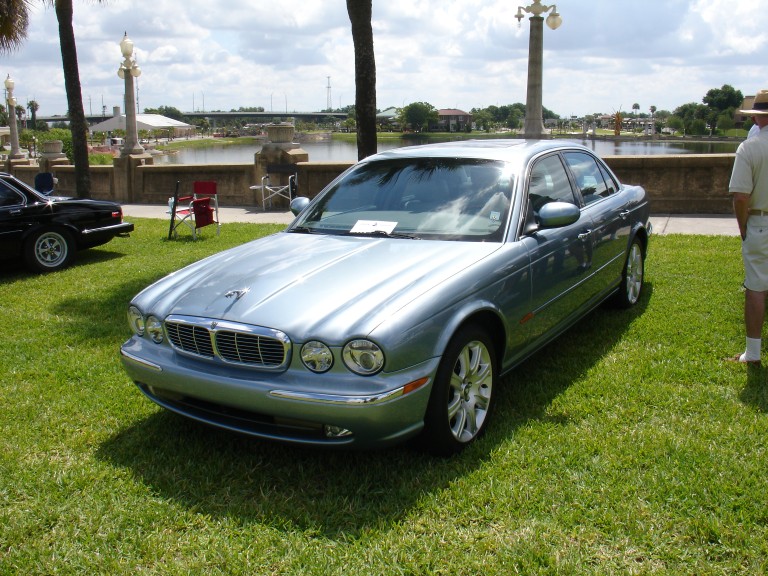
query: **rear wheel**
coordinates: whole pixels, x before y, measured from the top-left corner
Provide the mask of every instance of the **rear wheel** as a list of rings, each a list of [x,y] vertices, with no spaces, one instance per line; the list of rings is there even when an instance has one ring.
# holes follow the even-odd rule
[[[74,256],[75,246],[71,234],[61,229],[45,229],[32,234],[26,241],[24,252],[25,262],[30,269],[39,272],[49,272],[58,270],[68,265]]]
[[[639,240],[635,238],[631,245],[626,259],[619,290],[615,297],[616,304],[624,308],[628,308],[636,304],[640,297],[643,286],[644,278],[644,254],[642,246]]]
[[[438,455],[450,455],[458,452],[478,437],[483,431],[488,421],[492,403],[492,394],[496,379],[496,363],[494,347],[488,334],[479,327],[470,325],[459,330],[451,340],[440,363],[433,386],[425,418],[425,426],[422,436],[422,444],[429,451]]]

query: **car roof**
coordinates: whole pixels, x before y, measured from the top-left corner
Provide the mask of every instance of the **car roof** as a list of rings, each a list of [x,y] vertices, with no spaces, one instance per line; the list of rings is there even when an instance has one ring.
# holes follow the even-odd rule
[[[514,161],[519,161],[550,150],[575,149],[591,151],[586,147],[571,141],[558,140],[489,139],[485,140],[468,140],[445,142],[395,148],[366,158],[367,162],[390,159],[420,158],[433,157],[454,157]]]

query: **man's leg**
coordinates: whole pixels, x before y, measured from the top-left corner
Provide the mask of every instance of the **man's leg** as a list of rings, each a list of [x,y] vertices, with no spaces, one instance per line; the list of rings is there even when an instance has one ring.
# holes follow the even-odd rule
[[[762,341],[761,340],[762,328],[765,312],[766,291],[755,291],[746,289],[745,296],[745,302],[744,317],[746,332],[746,351],[737,359],[741,362],[759,362],[761,358]]]
[[[767,291],[753,291],[746,288],[745,299],[745,305],[744,318],[747,337],[757,339],[761,338],[762,329],[765,312],[765,303]]]

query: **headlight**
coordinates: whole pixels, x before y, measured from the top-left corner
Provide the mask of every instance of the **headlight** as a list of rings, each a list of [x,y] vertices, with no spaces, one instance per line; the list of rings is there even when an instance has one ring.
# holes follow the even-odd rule
[[[163,342],[164,336],[163,329],[161,321],[157,318],[153,316],[149,316],[146,321],[146,331],[152,341],[159,344]]]
[[[136,307],[132,305],[129,308],[127,315],[129,325],[132,331],[139,336],[143,336],[145,329],[145,324],[144,317],[140,310]]]
[[[301,353],[301,360],[306,368],[313,372],[320,373],[328,371],[333,366],[333,356],[331,351],[328,346],[321,342],[312,340],[306,343],[302,346]]]
[[[352,340],[344,346],[342,356],[345,364],[349,370],[361,375],[372,375],[378,372],[383,368],[384,362],[384,355],[382,350],[374,343],[369,340]]]

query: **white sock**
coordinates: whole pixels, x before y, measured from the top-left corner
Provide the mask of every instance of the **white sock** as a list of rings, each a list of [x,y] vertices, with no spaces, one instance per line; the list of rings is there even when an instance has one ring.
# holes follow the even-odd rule
[[[761,338],[752,338],[746,337],[746,351],[744,354],[744,361],[753,361],[760,360],[761,356]]]

